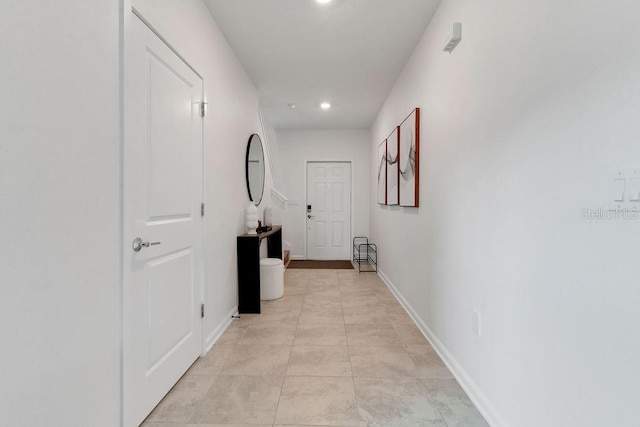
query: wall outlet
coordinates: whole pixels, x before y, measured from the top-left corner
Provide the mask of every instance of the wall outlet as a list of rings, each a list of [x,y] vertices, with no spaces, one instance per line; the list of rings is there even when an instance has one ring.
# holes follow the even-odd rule
[[[479,337],[481,336],[481,313],[475,310],[472,310],[472,332]]]

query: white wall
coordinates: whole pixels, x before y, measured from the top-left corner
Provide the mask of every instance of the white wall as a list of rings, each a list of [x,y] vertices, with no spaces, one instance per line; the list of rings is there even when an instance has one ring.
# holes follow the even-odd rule
[[[282,170],[284,195],[289,199],[285,211],[285,220],[286,226],[283,230],[283,246],[290,251],[292,259],[304,259],[306,255],[305,241],[306,223],[306,161],[350,161],[352,165],[352,196],[353,236],[367,236],[369,232],[369,186],[368,182],[369,170],[369,148],[370,134],[368,130],[277,130],[280,163]]]
[[[204,4],[201,0],[186,0],[178,2],[170,0],[134,0],[133,5],[155,28],[203,77],[208,110],[205,120],[205,172],[204,195],[206,206],[204,246],[204,298],[206,306],[205,329],[207,347],[211,345],[231,319],[230,314],[237,306],[236,236],[246,232],[245,219],[245,209],[249,202],[245,178],[245,159],[247,142],[251,134],[257,133],[264,139],[259,113],[257,91]],[[267,163],[264,195],[260,210],[269,203],[273,179]]]
[[[422,107],[420,209],[385,208],[371,200],[371,233],[380,250],[380,268],[387,280],[394,285],[455,368],[462,381],[494,425],[527,426],[582,426],[631,425],[637,423],[636,404],[640,379],[640,293],[638,289],[638,257],[640,253],[640,220],[589,221],[581,219],[581,209],[612,206],[608,186],[614,169],[623,166],[640,166],[640,53],[638,49],[640,4],[634,1],[533,1],[521,2],[445,0],[379,114],[372,131],[371,147],[375,147],[416,105]],[[463,22],[463,41],[451,55],[441,51],[455,21]],[[482,338],[471,333],[471,309],[482,314]],[[370,173],[370,187],[375,195],[375,177]],[[371,164],[375,164],[375,149],[371,152]]]
[[[119,94],[118,1],[91,2],[71,0],[57,2],[23,1],[2,1],[0,8],[0,94],[0,298],[0,334],[2,341],[0,360],[0,424],[4,426],[40,425],[75,426],[117,426],[120,421],[120,277]]]

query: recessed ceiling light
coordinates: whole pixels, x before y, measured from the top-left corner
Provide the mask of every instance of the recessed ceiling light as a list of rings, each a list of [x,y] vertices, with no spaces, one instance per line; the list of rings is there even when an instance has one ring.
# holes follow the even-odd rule
[[[324,102],[320,104],[320,106],[323,110],[327,110],[331,108],[331,104],[327,102]]]
[[[317,0],[315,1],[321,4],[325,4],[330,2],[332,0]]]
[[[290,109],[294,109],[296,108],[296,104],[292,103],[291,103],[286,106]]]

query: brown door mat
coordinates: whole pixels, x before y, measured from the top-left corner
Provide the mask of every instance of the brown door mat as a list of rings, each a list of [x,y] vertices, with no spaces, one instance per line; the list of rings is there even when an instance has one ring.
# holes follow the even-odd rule
[[[352,261],[346,260],[323,261],[307,260],[292,260],[287,268],[296,269],[353,269]]]

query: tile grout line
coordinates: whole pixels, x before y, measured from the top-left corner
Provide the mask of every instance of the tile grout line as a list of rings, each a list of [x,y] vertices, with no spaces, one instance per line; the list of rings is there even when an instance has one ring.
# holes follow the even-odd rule
[[[354,393],[354,397],[355,409],[361,425],[364,421],[361,414],[360,409],[357,392],[356,393],[355,375],[354,377],[353,362],[351,356],[351,346],[349,343],[349,339],[346,326],[347,326],[346,321],[344,316],[343,295],[340,285],[340,281],[338,279],[338,286],[340,294],[340,300],[342,309],[343,317],[343,323],[345,330],[345,336],[347,343],[347,352],[349,360],[350,367],[351,373],[351,380],[353,388]]]
[[[272,425],[275,426],[276,421],[282,395],[289,365],[291,359],[291,355],[293,347],[298,326],[300,325],[300,318],[302,315],[302,306],[301,308],[293,338],[291,344],[288,358],[287,363],[283,377],[277,402],[274,414],[273,419]],[[306,294],[306,289],[308,285],[308,276],[307,278],[307,282],[305,286],[305,296]],[[303,305],[304,303],[304,296],[303,298]]]
[[[293,345],[293,340],[290,348],[289,355],[286,367],[285,366],[285,371],[283,376],[277,403],[275,408],[272,425],[275,425],[279,408],[280,403],[282,396],[285,381],[287,376],[286,374],[290,362]],[[294,338],[295,340],[295,335]]]

